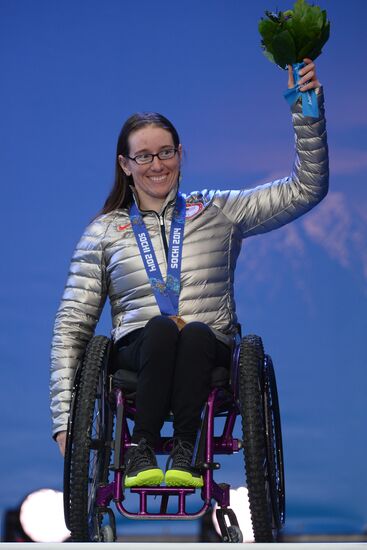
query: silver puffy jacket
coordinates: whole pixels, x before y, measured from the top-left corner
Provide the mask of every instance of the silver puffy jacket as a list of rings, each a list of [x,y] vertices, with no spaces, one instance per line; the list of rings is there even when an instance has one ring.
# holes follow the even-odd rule
[[[194,192],[186,197],[187,205],[181,276],[182,286],[179,303],[179,314],[187,322],[198,320],[208,324],[220,339],[228,340],[235,331],[237,321],[234,298],[234,273],[243,238],[273,230],[286,224],[310,210],[326,195],[328,187],[328,157],[322,91],[321,87],[318,94],[320,119],[303,118],[299,101],[292,108],[296,147],[295,160],[291,176],[247,190],[211,191]],[[67,424],[72,382],[75,370],[93,333],[107,296],[110,300],[113,326],[112,335],[115,340],[145,325],[148,320],[160,313],[151,290],[126,209],[120,209],[98,217],[87,227],[74,252],[66,285],[55,323],[52,347],[51,384],[51,406],[53,421],[53,434],[66,429]],[[151,211],[144,214],[144,220],[149,232],[164,279],[166,274],[166,259],[162,236],[162,229],[169,239],[171,217],[175,200],[176,189],[172,189],[159,215]]]

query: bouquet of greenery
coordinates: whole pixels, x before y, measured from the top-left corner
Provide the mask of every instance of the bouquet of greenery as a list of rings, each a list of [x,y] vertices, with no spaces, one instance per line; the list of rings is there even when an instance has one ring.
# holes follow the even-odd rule
[[[262,38],[261,42],[264,54],[268,59],[284,69],[290,64],[293,68],[296,83],[298,79],[298,71],[303,65],[303,58],[309,58],[314,60],[321,54],[322,48],[329,38],[330,28],[330,23],[327,19],[326,10],[321,10],[318,6],[310,5],[304,0],[296,0],[293,9],[282,12],[273,13],[265,11],[266,19],[262,18],[259,23],[259,31]],[[298,91],[297,98],[302,93],[308,93]]]
[[[284,12],[272,13],[268,11],[265,12],[267,19],[261,19],[259,23],[259,31],[262,37],[261,42],[265,56],[271,61],[285,69],[287,65],[292,65],[296,63],[301,63],[305,57],[315,60],[321,54],[322,48],[329,38],[330,28],[330,23],[327,19],[326,10],[322,10],[317,6],[311,6],[304,0],[297,0],[294,6],[293,10],[288,10]]]

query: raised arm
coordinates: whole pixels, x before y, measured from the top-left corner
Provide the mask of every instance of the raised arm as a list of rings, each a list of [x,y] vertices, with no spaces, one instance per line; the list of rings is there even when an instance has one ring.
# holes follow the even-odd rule
[[[106,224],[101,221],[96,220],[86,230],[79,242],[73,255],[67,281],[61,302],[55,320],[51,351],[51,373],[50,386],[51,408],[53,425],[52,429],[53,435],[66,431],[70,405],[72,385],[76,368],[93,333],[105,302],[107,292],[102,240],[106,230]]]
[[[296,152],[293,168],[290,176],[251,189],[238,191],[224,191],[217,196],[216,202],[226,216],[241,227],[243,238],[273,230],[294,220],[310,210],[324,198],[328,190],[328,152],[324,110],[324,101],[323,90],[317,78],[314,63],[306,58],[307,63],[301,72],[301,84],[310,80],[301,90],[305,91],[315,87],[319,106],[319,118],[305,117],[302,113],[302,107],[300,99],[292,106],[292,118],[295,135],[295,144]],[[293,76],[289,74],[288,86],[292,88]]]

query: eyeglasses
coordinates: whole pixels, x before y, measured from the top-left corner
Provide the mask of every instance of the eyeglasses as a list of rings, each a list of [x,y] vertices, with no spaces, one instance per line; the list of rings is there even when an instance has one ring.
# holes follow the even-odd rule
[[[145,153],[140,154],[134,157],[126,156],[131,160],[135,161],[139,165],[145,164],[152,163],[155,157],[157,157],[161,160],[168,160],[174,157],[178,150],[179,149],[173,148],[167,148],[169,149],[164,149],[157,154]]]

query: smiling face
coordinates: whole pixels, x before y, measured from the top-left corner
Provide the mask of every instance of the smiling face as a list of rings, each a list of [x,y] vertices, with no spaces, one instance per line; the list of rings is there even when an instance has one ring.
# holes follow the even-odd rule
[[[182,147],[180,143],[177,153],[170,160],[161,160],[156,156],[151,163],[140,165],[127,157],[119,155],[118,159],[121,167],[128,176],[132,175],[136,191],[138,195],[141,209],[146,210],[153,210],[159,212],[167,196],[178,180],[182,154]],[[129,144],[129,156],[133,158],[140,154],[147,153],[156,154],[167,148],[174,148],[173,138],[169,131],[153,125],[149,125],[131,133],[128,140]]]

